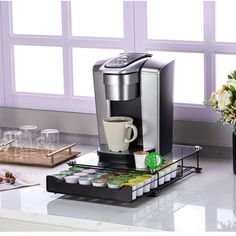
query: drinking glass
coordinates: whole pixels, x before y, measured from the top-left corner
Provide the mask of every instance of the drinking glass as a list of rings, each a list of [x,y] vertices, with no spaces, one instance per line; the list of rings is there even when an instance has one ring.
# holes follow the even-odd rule
[[[59,131],[56,129],[46,129],[41,131],[41,136],[36,140],[38,147],[46,150],[46,154],[48,154],[58,149],[59,147]]]
[[[4,135],[4,142],[7,142],[11,140],[15,140],[10,144],[9,144],[8,148],[5,149],[5,151],[7,151],[12,155],[8,158],[17,159],[23,158],[21,157],[22,143],[22,132],[17,130],[18,131],[14,130],[15,131],[8,131],[4,132],[3,137]]]
[[[22,133],[22,145],[24,152],[29,153],[36,152],[35,150],[34,152],[36,145],[36,134],[37,126],[33,125],[24,125],[20,127],[20,129]]]

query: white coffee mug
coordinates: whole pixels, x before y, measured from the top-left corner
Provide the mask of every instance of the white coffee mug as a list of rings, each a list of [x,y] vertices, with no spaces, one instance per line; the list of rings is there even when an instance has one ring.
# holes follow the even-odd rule
[[[127,151],[129,147],[129,143],[134,141],[137,138],[138,134],[137,128],[133,125],[133,119],[129,117],[118,116],[114,117],[105,118],[103,121],[104,128],[109,150],[114,152]],[[130,139],[131,134],[131,130],[133,130],[133,137]]]

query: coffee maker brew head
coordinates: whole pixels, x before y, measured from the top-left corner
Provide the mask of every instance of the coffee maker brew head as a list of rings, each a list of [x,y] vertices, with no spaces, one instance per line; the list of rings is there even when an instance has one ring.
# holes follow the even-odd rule
[[[152,55],[141,53],[134,53],[128,54],[124,53],[119,56],[110,60],[103,65],[100,69],[103,74],[103,82],[105,86],[105,96],[107,100],[114,101],[125,101],[136,98],[140,96],[140,74],[139,76],[141,65]]]

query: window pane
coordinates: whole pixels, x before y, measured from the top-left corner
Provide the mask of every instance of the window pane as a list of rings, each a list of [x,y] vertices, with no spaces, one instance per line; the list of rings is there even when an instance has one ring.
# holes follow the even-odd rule
[[[202,104],[204,97],[204,55],[199,53],[193,53],[171,52],[150,52],[157,57],[164,58],[175,58],[175,65],[174,88],[174,103],[179,103]]]
[[[217,0],[216,3],[216,41],[231,42],[236,42],[235,20],[235,18],[236,0]]]
[[[147,9],[148,31],[148,38],[151,39],[181,40],[190,40],[203,41],[203,0],[147,0]]]
[[[74,95],[77,96],[86,96],[93,97],[94,95],[93,80],[93,76],[92,72],[93,66],[97,61],[117,56],[118,55],[124,51],[120,50],[102,49],[80,48],[73,48],[73,72],[74,84],[73,83],[74,90]]]
[[[216,88],[217,90],[221,88],[222,85],[226,83],[227,79],[227,75],[231,72],[235,70],[236,70],[236,55],[230,55],[216,54]]]
[[[32,46],[28,46],[14,45],[14,54],[15,76],[15,88],[16,92],[22,92],[54,94],[64,94],[63,66],[63,61],[62,48],[58,47]]]
[[[71,3],[72,27],[72,35],[76,36],[113,37],[123,38],[123,0],[72,0]]]
[[[20,34],[53,35],[61,35],[61,1],[55,0],[12,0],[12,6],[13,28],[13,34]]]

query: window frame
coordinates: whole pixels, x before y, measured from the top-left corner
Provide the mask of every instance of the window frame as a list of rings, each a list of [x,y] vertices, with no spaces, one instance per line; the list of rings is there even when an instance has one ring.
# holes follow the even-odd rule
[[[3,77],[4,79],[3,74],[3,41],[1,36],[0,39],[0,106],[4,106],[5,103],[4,98],[5,97],[4,94],[4,82]],[[4,34],[3,33],[2,28],[2,18],[0,18],[0,35]],[[0,12],[1,10],[1,4],[0,6]]]

